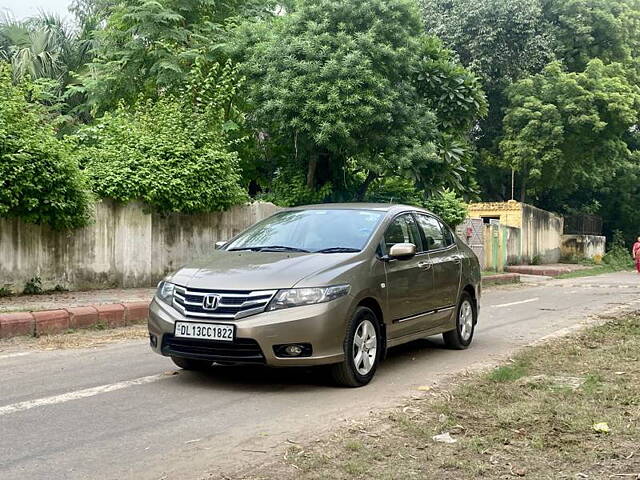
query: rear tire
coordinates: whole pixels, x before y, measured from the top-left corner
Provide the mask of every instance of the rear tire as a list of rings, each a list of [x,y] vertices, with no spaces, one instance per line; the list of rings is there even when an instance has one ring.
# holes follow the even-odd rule
[[[477,308],[474,301],[468,292],[464,291],[461,296],[456,312],[456,329],[443,333],[443,338],[446,346],[451,349],[460,350],[466,349],[472,342],[477,321]]]
[[[377,317],[371,309],[361,306],[356,311],[348,323],[343,348],[345,357],[344,362],[331,366],[331,374],[336,383],[345,387],[359,387],[368,384],[375,374],[382,351],[382,344],[381,331]]]
[[[207,369],[211,367],[213,362],[208,361],[191,359],[187,358],[179,357],[172,357],[171,358],[174,363],[179,367],[185,370],[201,371]]]

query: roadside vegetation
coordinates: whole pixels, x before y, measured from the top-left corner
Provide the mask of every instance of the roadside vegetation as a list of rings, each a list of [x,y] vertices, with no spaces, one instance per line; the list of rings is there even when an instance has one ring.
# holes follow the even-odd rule
[[[620,319],[614,319],[576,335],[528,348],[505,364],[486,373],[470,374],[449,388],[421,387],[407,403],[393,411],[344,429],[312,445],[295,445],[285,454],[286,461],[267,468],[264,476],[251,475],[246,478],[367,479],[423,478],[506,479],[512,478],[573,479],[637,478],[640,470],[640,316],[635,315]]]
[[[590,267],[560,275],[558,278],[573,278],[596,275],[625,270],[630,270],[634,268],[634,262],[625,246],[623,235],[621,231],[615,231],[607,253],[602,258],[595,262],[593,259],[575,258],[564,259],[565,263],[578,263]]]
[[[640,110],[640,34],[636,26],[640,13],[639,0],[367,0],[359,2],[328,0],[255,1],[165,0],[73,0],[71,22],[46,13],[22,20],[0,18],[0,215],[60,229],[75,228],[91,222],[92,202],[104,197],[123,202],[140,199],[157,212],[213,212],[255,198],[286,205],[330,201],[392,201],[428,206],[455,226],[467,201],[510,199],[512,171],[516,198],[561,214],[592,213],[603,215],[606,235],[621,229],[628,244],[635,236],[640,169],[638,118]]]
[[[556,277],[558,279],[576,278],[599,275],[608,273],[612,273],[630,269],[631,268],[618,266],[603,264],[605,265],[596,265],[583,269],[572,271],[573,272],[564,273]]]

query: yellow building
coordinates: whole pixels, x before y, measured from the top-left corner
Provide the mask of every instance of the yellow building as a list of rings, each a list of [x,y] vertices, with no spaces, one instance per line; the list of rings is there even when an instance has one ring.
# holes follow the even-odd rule
[[[504,202],[491,202],[471,203],[468,207],[470,218],[482,218],[486,223],[490,223],[490,220],[498,220],[501,225],[516,227],[521,228],[523,215],[523,204],[514,200]]]
[[[497,265],[499,270],[503,262],[508,264],[523,263],[554,263],[560,259],[564,219],[554,214],[521,202],[511,200],[506,202],[494,202],[472,203],[469,206],[469,218],[481,218],[485,224],[499,223],[500,227],[493,227],[490,234],[485,235],[485,256],[487,256],[487,265]],[[493,232],[497,228],[504,228],[504,233]],[[499,260],[490,260],[489,256],[498,256]]]

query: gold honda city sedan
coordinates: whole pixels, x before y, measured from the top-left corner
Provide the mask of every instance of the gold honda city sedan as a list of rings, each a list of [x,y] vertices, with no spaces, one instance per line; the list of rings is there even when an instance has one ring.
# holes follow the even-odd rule
[[[442,333],[446,345],[454,349],[464,349],[471,344],[478,315],[481,290],[479,265],[475,254],[436,216],[428,211],[411,206],[379,204],[323,204],[286,209],[254,225],[227,242],[217,244],[209,256],[169,275],[160,283],[150,308],[149,330],[151,348],[158,353],[170,357],[183,369],[204,369],[214,364],[262,364],[276,367],[330,365],[335,380],[341,385],[355,387],[368,384],[388,348],[420,338]]]

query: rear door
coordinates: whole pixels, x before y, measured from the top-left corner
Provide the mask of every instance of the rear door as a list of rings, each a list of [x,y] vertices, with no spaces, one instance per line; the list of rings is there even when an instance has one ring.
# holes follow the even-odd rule
[[[399,337],[421,331],[425,328],[422,315],[427,309],[426,302],[426,295],[433,287],[433,277],[428,260],[428,254],[423,249],[421,236],[414,216],[410,213],[400,215],[394,219],[385,232],[382,247],[386,255],[395,243],[412,243],[416,245],[417,255],[407,260],[391,260],[385,263],[387,279],[386,285],[387,289],[388,307],[392,321],[389,333],[391,338]]]
[[[434,285],[430,302],[432,308],[438,311],[437,320],[448,319],[451,312],[455,307],[460,283],[461,267],[461,259],[451,230],[436,218],[428,214],[417,213],[416,217],[422,236],[422,240],[426,244],[433,274]]]

